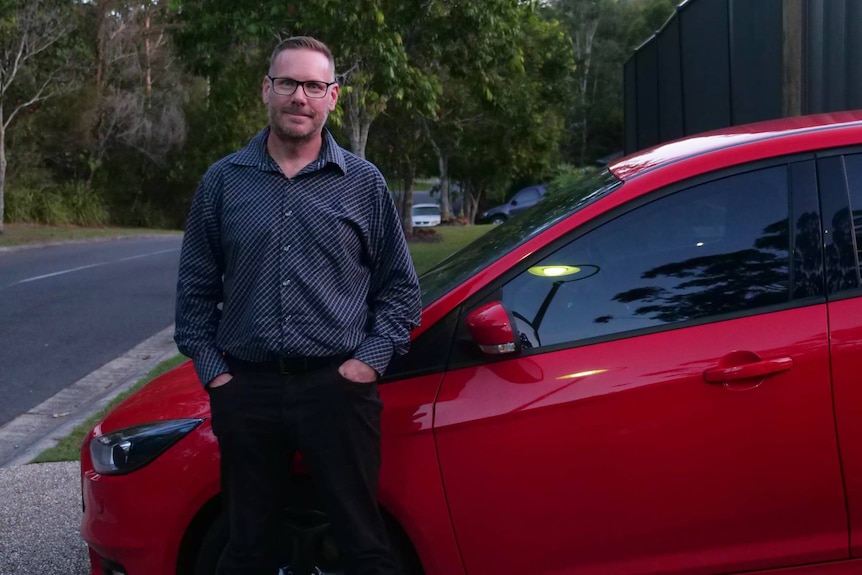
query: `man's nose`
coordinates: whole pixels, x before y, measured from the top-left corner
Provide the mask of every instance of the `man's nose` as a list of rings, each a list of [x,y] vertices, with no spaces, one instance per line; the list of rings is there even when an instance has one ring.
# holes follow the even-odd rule
[[[297,102],[305,104],[307,100],[307,97],[304,90],[303,86],[299,85],[291,96],[291,100]]]

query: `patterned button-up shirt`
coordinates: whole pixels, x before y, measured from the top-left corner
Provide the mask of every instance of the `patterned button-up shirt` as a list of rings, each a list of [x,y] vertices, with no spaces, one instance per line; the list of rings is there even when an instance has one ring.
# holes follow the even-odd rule
[[[228,369],[223,353],[257,363],[283,357],[312,357],[350,354],[383,374],[393,353],[406,353],[411,329],[420,322],[421,304],[418,283],[395,208],[382,175],[372,164],[340,148],[326,129],[323,133],[323,144],[319,157],[292,178],[287,178],[266,150],[267,127],[245,148],[215,163],[203,177],[190,208],[182,250],[177,291],[175,340],[181,352],[191,357],[203,385]]]

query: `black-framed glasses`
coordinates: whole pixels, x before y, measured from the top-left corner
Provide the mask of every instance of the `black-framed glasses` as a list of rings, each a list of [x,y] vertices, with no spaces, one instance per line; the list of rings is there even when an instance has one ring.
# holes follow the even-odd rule
[[[272,88],[276,94],[288,96],[294,94],[301,84],[304,93],[307,97],[316,99],[323,98],[326,94],[330,86],[336,84],[336,81],[331,82],[313,81],[299,81],[286,77],[274,77],[267,75],[271,82]]]

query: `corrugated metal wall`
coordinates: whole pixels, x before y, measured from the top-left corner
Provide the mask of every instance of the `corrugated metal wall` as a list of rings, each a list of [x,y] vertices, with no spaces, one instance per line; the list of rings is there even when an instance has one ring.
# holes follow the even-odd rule
[[[639,47],[624,66],[625,151],[630,152],[686,135],[738,124],[781,117],[785,108],[785,64],[784,9],[786,0],[689,0],[681,5],[660,31]],[[800,62],[793,63],[800,72],[800,113],[824,112],[862,108],[862,0],[794,0],[801,9],[801,40]]]

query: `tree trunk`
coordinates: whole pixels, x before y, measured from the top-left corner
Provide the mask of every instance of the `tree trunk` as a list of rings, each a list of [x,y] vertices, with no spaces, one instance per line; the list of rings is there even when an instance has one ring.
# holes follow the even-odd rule
[[[150,34],[151,30],[151,18],[148,10],[144,18],[144,23],[145,65],[145,83],[146,107],[150,108],[150,103],[152,91],[152,76]]]
[[[346,115],[345,120],[345,128],[349,139],[352,152],[359,157],[364,159],[371,120],[367,118],[365,111],[361,108],[355,91],[347,95],[345,102]]]
[[[442,214],[442,221],[447,222],[454,218],[453,217],[450,198],[450,185],[448,173],[448,159],[441,154],[438,157],[438,167],[440,178],[441,210]]]
[[[97,39],[96,62],[96,88],[97,98],[100,98],[104,91],[105,85],[105,35],[106,33],[105,26],[107,6],[105,1],[97,2]]]
[[[598,18],[595,21],[591,22],[585,34],[582,58],[584,68],[580,86],[581,98],[582,124],[580,159],[580,165],[583,166],[585,162],[588,134],[588,122],[589,118],[588,107],[589,100],[588,95],[588,88],[590,79],[592,47],[599,23]]]
[[[403,204],[402,225],[406,238],[412,238],[414,232],[412,220],[412,215],[413,199],[415,179],[415,170],[411,165],[406,172],[404,180]]]
[[[6,168],[7,162],[5,152],[5,135],[4,120],[2,104],[0,104],[0,236],[5,232],[4,219],[5,215],[4,207]]]
[[[463,204],[462,211],[464,211],[468,222],[475,223],[475,217],[476,217],[482,193],[481,191],[475,194],[471,191],[470,193],[463,193]]]

